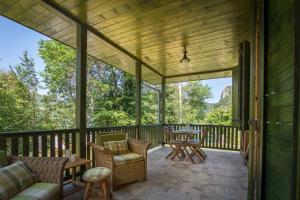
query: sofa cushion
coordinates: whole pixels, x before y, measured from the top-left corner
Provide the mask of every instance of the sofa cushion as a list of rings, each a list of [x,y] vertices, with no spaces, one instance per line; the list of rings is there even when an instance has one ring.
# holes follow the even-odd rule
[[[117,141],[126,140],[126,134],[123,132],[114,132],[116,133],[112,133],[98,134],[96,137],[96,144],[101,145],[99,146],[104,146],[104,142],[111,141]]]
[[[21,192],[16,195],[9,200],[54,200],[59,199],[59,192],[60,188],[59,184],[47,183],[35,183]]]
[[[30,186],[34,183],[36,179],[35,177],[29,169],[25,166],[23,162],[19,161],[16,162],[0,169],[0,199],[4,199],[5,200],[21,191]]]
[[[125,140],[121,140],[123,141],[112,141],[104,142],[104,147],[110,149],[114,155],[124,154],[129,152],[128,147],[127,141]]]
[[[8,165],[7,155],[6,155],[5,151],[1,150],[0,151],[0,168],[4,167]]]
[[[113,156],[114,162],[117,165],[133,163],[135,162],[144,160],[142,155],[137,154],[133,153],[127,153],[125,154],[115,155]]]

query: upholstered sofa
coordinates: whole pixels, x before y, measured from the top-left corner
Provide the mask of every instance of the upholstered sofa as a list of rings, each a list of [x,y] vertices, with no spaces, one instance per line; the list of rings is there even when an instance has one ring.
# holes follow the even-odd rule
[[[34,157],[30,157],[8,156],[7,159],[7,166],[3,166],[0,170],[0,178],[2,178],[2,184],[0,183],[0,199],[23,200],[41,200],[39,199],[48,200],[54,200],[63,199],[63,173],[67,158],[56,158]],[[12,174],[7,172],[13,170],[8,168],[11,166],[13,167],[18,165],[25,166],[34,178],[28,185],[20,184],[24,176],[24,170],[19,173],[15,170]],[[6,181],[11,183],[10,187],[5,183],[5,179],[8,180],[12,179],[15,181]]]
[[[126,140],[126,133],[111,133],[109,134],[101,134],[97,135],[96,142],[98,144],[90,144],[93,149],[95,157],[96,165],[98,167],[109,167],[112,171],[112,181],[113,189],[116,190],[120,186],[124,184],[136,181],[142,181],[146,180],[147,174],[147,151],[151,144],[140,140],[132,139],[127,139],[128,148],[129,152],[115,155],[110,148],[105,147],[105,142],[112,141],[122,141]]]

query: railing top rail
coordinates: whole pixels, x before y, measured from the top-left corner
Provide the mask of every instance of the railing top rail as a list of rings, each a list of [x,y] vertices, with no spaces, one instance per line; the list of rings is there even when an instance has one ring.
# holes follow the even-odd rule
[[[222,125],[208,124],[188,124],[191,126],[201,126],[216,127],[233,127],[233,125]],[[179,126],[186,126],[186,124],[182,124],[170,123],[165,123],[167,124],[162,124],[164,125]]]
[[[147,127],[158,126],[162,126],[162,124],[142,124],[141,127]]]
[[[97,131],[96,130],[111,129],[126,128],[134,128],[138,126],[134,125],[126,125],[124,126],[109,126],[95,127],[91,127],[87,128],[87,131],[91,131],[93,130]]]
[[[0,132],[0,137],[12,137],[10,136],[17,137],[27,136],[44,135],[56,134],[71,133],[75,133],[79,131],[79,129],[60,129],[56,130],[41,130],[27,131],[7,132]]]

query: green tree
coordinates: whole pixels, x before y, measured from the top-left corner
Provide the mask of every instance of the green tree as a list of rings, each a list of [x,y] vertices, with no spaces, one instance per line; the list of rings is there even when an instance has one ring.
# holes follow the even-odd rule
[[[207,102],[206,104],[207,99],[211,98],[212,96],[211,88],[207,85],[203,85],[200,81],[195,81],[191,82],[188,82],[183,88],[184,93],[183,98],[183,105],[185,116],[184,114],[185,118],[182,120],[186,123],[197,123],[201,122],[204,118],[207,111]]]
[[[120,70],[114,68],[98,60],[88,56],[87,63],[87,73],[88,78],[87,85],[87,123],[89,127],[96,126],[125,125],[134,123],[135,106],[134,91],[134,78]],[[47,109],[50,109],[60,116],[53,116],[52,121],[60,118],[63,119],[58,122],[58,127],[62,128],[75,127],[75,112],[76,80],[76,54],[75,50],[60,43],[52,40],[42,40],[40,43],[39,53],[44,61],[45,65],[45,69],[41,75],[44,79],[45,85],[49,90],[47,100],[44,100],[47,106],[45,106],[45,112],[48,113]]]
[[[158,92],[151,89],[145,86],[143,86],[142,89],[142,120],[141,118],[142,124],[155,124],[159,123],[159,107],[158,109],[159,101],[159,96]]]
[[[20,57],[20,63],[13,67],[11,65],[10,68],[11,72],[15,74],[18,79],[26,86],[30,94],[27,100],[28,102],[27,107],[28,119],[27,117],[28,123],[32,124],[32,129],[36,129],[37,128],[38,120],[38,111],[37,100],[38,80],[37,73],[33,59],[28,56],[28,52],[24,50],[22,57]]]
[[[96,60],[94,60],[93,64],[89,65],[88,82],[88,110],[89,126],[100,126],[123,125],[128,125],[134,123],[135,104],[134,91],[134,80],[132,76],[127,74],[120,70],[111,67],[107,65]]]
[[[212,110],[212,111],[207,114],[206,121],[211,124],[220,125],[231,125],[232,119],[232,112],[230,108],[228,107],[219,107]]]
[[[21,81],[18,78],[15,73],[9,72],[1,72],[0,75],[0,131],[11,131],[26,130],[30,130],[32,125],[28,119],[30,119],[30,112],[28,112],[28,99],[30,99],[30,92],[25,84]]]
[[[20,57],[21,62],[17,65],[14,67],[10,67],[12,71],[16,74],[20,81],[21,81],[27,86],[29,90],[36,93],[38,86],[38,80],[34,62],[32,58],[29,58],[28,53],[27,51],[24,51],[22,57]]]
[[[43,95],[41,102],[43,103],[43,111],[42,109],[44,119],[48,121],[49,127],[46,123],[42,127],[47,128],[51,128],[55,125],[56,129],[63,128],[71,128],[75,127],[75,109],[76,87],[76,54],[75,50],[54,40],[41,40],[39,43],[39,54],[43,60],[45,64],[45,69],[41,72],[41,76],[43,79],[45,87],[48,91],[47,95]]]
[[[178,101],[179,94],[178,85],[176,84],[169,84],[167,85],[166,86],[166,123],[179,123],[179,99]]]

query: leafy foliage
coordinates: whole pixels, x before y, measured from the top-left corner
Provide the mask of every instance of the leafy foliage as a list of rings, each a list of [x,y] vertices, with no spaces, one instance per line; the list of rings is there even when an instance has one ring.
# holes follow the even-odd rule
[[[20,63],[15,66],[11,66],[9,72],[0,72],[0,130],[3,131],[56,129],[69,128],[75,127],[76,80],[76,51],[71,48],[53,40],[40,40],[38,52],[45,65],[44,70],[38,73],[33,59],[29,57],[26,50],[20,58]],[[122,71],[112,67],[94,58],[88,56],[87,63],[87,126],[92,127],[120,125],[130,125],[135,124],[135,77]],[[222,100],[210,114],[205,118],[208,108],[206,102],[208,98],[212,97],[211,88],[201,83],[201,81],[196,81],[183,84],[182,102],[180,107],[179,94],[179,88],[178,84],[169,84],[166,89],[167,93],[166,106],[166,122],[171,123],[200,123],[205,120],[211,123],[226,124],[231,118],[229,112],[231,104],[231,100],[227,99]],[[144,86],[142,89],[142,123],[145,124],[159,123],[159,93]],[[183,113],[182,117],[179,113]]]
[[[205,121],[207,121],[209,123],[220,125],[231,125],[232,123],[232,89],[230,86],[228,93],[222,98],[220,100],[214,107],[207,115]]]
[[[205,115],[207,111],[207,102],[206,104],[207,99],[212,97],[212,93],[210,87],[201,83],[201,81],[195,81],[191,82],[185,83],[182,89],[183,90],[182,101],[182,105],[180,106],[179,95],[179,84],[169,84],[167,88],[166,109],[166,121],[169,123],[199,123],[203,122]],[[180,107],[183,109],[180,112]],[[182,113],[182,116],[179,114]]]
[[[211,124],[222,125],[231,125],[232,116],[231,111],[232,110],[228,107],[218,107],[216,108],[207,114],[206,121]]]
[[[21,82],[15,74],[11,72],[3,73],[3,71],[0,75],[0,129],[3,130],[9,131],[22,130],[26,130],[30,129],[32,124],[27,120],[30,119],[30,114],[31,113],[27,112],[28,99],[30,99],[30,93],[28,89],[25,84]]]

